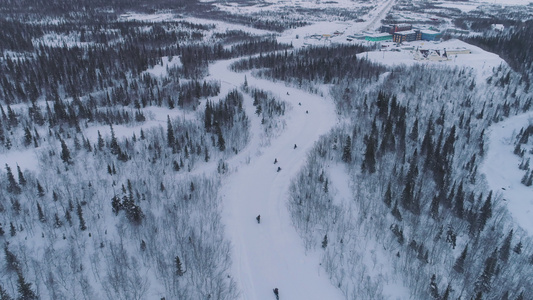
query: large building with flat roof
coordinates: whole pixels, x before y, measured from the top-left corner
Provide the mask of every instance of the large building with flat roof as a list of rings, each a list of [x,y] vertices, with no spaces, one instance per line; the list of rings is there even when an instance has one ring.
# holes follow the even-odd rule
[[[420,30],[416,29],[414,30],[402,31],[393,33],[393,41],[397,43],[416,41],[417,40],[434,41],[440,39],[440,32],[429,30]]]
[[[412,30],[413,29],[412,24],[409,24],[405,23],[403,24],[397,24],[387,25],[383,25],[380,30],[381,32],[388,33],[392,34],[396,32]]]
[[[418,30],[410,30],[406,31],[396,32],[393,35],[393,41],[397,43],[408,42],[409,42],[422,39],[421,38],[421,32]]]
[[[391,34],[387,33],[377,33],[379,34],[374,34],[365,36],[365,40],[367,41],[371,41],[376,42],[383,41],[392,40],[393,36]]]

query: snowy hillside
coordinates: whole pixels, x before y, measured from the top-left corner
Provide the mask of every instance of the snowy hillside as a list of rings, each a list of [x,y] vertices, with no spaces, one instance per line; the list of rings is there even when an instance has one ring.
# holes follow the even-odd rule
[[[130,1],[124,0],[61,2],[25,0],[0,2],[0,235],[4,259],[0,260],[0,299],[297,299],[533,299],[533,228],[531,124],[533,61],[529,36],[533,31],[533,6],[526,0],[457,1],[387,0],[357,1]],[[415,28],[440,32],[440,41],[373,41],[383,24],[407,23]]]

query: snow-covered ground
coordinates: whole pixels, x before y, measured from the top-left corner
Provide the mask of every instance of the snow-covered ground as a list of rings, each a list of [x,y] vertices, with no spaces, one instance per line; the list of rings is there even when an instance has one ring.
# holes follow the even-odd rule
[[[279,288],[281,299],[344,299],[341,291],[331,284],[327,275],[320,265],[320,254],[316,252],[305,252],[303,244],[292,224],[286,205],[290,182],[306,162],[306,155],[320,135],[327,133],[337,122],[333,100],[288,87],[283,83],[253,78],[250,73],[246,73],[249,85],[272,92],[279,98],[293,105],[286,117],[286,129],[265,147],[258,135],[262,131],[259,117],[253,114],[254,109],[250,97],[245,97],[245,108],[251,121],[251,141],[245,149],[228,161],[231,172],[225,180],[222,193],[224,229],[233,246],[232,257],[233,261],[232,272],[241,292],[240,299],[253,300],[274,299],[272,288]],[[507,201],[507,206],[520,226],[533,234],[533,189],[520,184],[523,173],[516,166],[521,162],[513,153],[513,147],[509,140],[513,133],[528,125],[533,113],[528,113],[491,126],[489,148],[482,169],[489,185],[495,192],[501,192]],[[384,17],[394,4],[395,0],[370,2],[374,7],[365,18],[365,22],[321,22],[284,32],[277,38],[281,42],[291,43],[297,48],[311,43],[324,44],[345,41],[347,35],[377,28]],[[388,51],[367,52],[359,55],[387,65],[426,63],[460,66],[476,69],[480,80],[492,73],[492,69],[505,62],[498,56],[457,40],[453,40],[437,44],[426,42],[416,42],[411,45],[432,49],[465,47],[472,50],[472,54],[456,55],[446,62],[416,62],[409,51],[394,52]],[[221,80],[221,96],[244,82],[245,73],[234,73],[228,70],[229,61],[221,61],[210,66],[210,79]],[[0,155],[0,164],[9,163],[14,170],[17,163],[23,169],[37,169],[35,150],[31,149],[23,152],[11,152]],[[152,126],[166,126],[166,116],[192,118],[196,116],[176,109],[150,108],[153,118],[144,124],[144,128]],[[330,170],[332,180],[338,192],[337,201],[349,201],[350,189],[343,169],[337,167]],[[186,17],[187,22],[216,25],[217,30],[241,30],[255,34],[266,34],[271,32],[221,22]],[[149,15],[133,14],[123,15],[125,19],[158,22],[177,18],[172,13]],[[146,71],[155,76],[164,75],[167,67],[180,62],[176,56],[171,62],[163,57],[163,64]],[[88,128],[83,134],[94,142],[99,129],[104,137],[110,130],[108,126]],[[114,126],[116,136],[130,136],[141,127]],[[478,4],[528,4],[529,0],[490,0]],[[408,293],[402,286],[389,287],[388,295],[394,298]],[[462,11],[473,10],[477,5],[442,2],[441,6],[462,5]],[[314,40],[307,37],[314,34],[333,35],[328,39]],[[317,1],[290,1],[296,5],[311,5]],[[337,3],[349,5],[351,1],[344,0]],[[256,215],[261,215],[261,224],[256,221]],[[337,36],[332,34],[336,31],[344,33]],[[279,165],[281,172],[275,171]]]
[[[194,17],[185,17],[181,20],[195,24],[208,25],[213,25],[216,27],[209,32],[212,33],[223,32],[235,30],[246,32],[251,34],[260,35],[272,34],[273,32],[266,30],[259,29],[253,28],[243,25],[225,22],[223,21],[205,19]]]
[[[158,64],[147,70],[145,72],[155,77],[166,77],[168,72],[167,72],[169,68],[177,67],[181,67],[182,65],[181,61],[179,56],[173,56],[171,57],[163,57],[161,60],[161,64]]]
[[[479,5],[478,3],[466,2],[443,2],[435,5],[439,7],[453,8],[461,10],[463,12],[467,13],[471,11],[476,9]]]
[[[409,47],[415,49],[419,48],[429,50],[434,49],[438,50],[464,48],[470,50],[471,54],[464,54],[450,55],[449,60],[440,62],[436,61],[418,61],[414,59],[414,50],[405,50],[392,46],[391,42],[383,43],[391,46],[380,51],[365,52],[358,55],[360,57],[364,57],[378,63],[390,66],[422,64],[447,65],[453,67],[463,67],[473,69],[477,71],[478,78],[478,82],[482,82],[489,76],[493,74],[493,69],[501,65],[508,65],[505,61],[496,54],[487,51],[459,40],[453,39],[451,40],[436,43],[425,41],[414,41],[409,43]],[[399,51],[390,51],[390,49],[398,49]]]
[[[358,34],[364,31],[375,30],[381,26],[381,21],[387,14],[393,6],[396,1],[393,0],[379,2],[367,15],[361,17],[366,21],[358,22],[354,20],[350,21],[337,21],[333,22],[329,21],[317,22],[313,24],[306,26],[288,30],[282,33],[278,40],[279,42],[288,43],[292,43],[295,48],[311,45],[327,45],[333,43],[346,43],[346,36],[354,34]],[[322,39],[309,38],[313,35],[319,35],[323,37]],[[342,34],[335,34],[337,32]]]
[[[16,165],[20,166],[21,170],[27,170],[38,171],[39,167],[36,151],[30,148],[25,150],[19,151],[12,151],[0,154],[0,172],[6,171],[5,168],[6,163],[12,170],[16,171]]]
[[[279,288],[281,299],[343,299],[341,292],[330,283],[328,277],[320,266],[318,253],[305,253],[303,244],[293,226],[286,206],[290,181],[305,163],[306,155],[320,135],[325,133],[337,123],[333,102],[325,98],[287,87],[281,82],[276,83],[254,78],[248,73],[247,78],[249,85],[272,92],[281,99],[292,104],[294,108],[288,113],[286,130],[267,147],[262,148],[258,139],[253,137],[249,145],[237,157],[228,161],[230,169],[237,170],[224,182],[223,193],[223,220],[226,225],[226,232],[233,246],[233,272],[241,292],[241,299],[266,299],[273,298],[273,288]],[[211,66],[210,75],[221,78],[222,90],[234,88],[244,83],[244,74],[231,73],[227,68],[228,62],[222,61]],[[250,116],[252,120],[251,135],[256,135],[261,131],[257,116]],[[250,97],[244,103],[248,110],[253,105]],[[256,218],[261,214],[261,224],[257,223]],[[277,172],[277,166],[281,167],[281,171]],[[273,164],[275,159],[279,160],[277,164]]]
[[[267,11],[285,11],[289,8],[308,9],[359,9],[363,7],[370,7],[376,5],[380,5],[384,0],[361,1],[345,0],[326,1],[314,0],[268,0],[264,1],[250,2],[243,6],[243,2],[219,1],[205,1],[208,2],[218,2],[214,5],[221,10],[238,14],[246,14]]]
[[[286,5],[295,5],[300,8],[311,8],[336,6],[348,9],[351,7],[359,9],[366,6],[373,8],[365,15],[360,16],[364,21],[359,23],[357,20],[335,21],[329,20],[314,22],[310,25],[287,30],[278,35],[278,41],[289,44],[291,43],[297,48],[312,44],[315,45],[326,45],[330,43],[346,42],[346,36],[359,33],[363,31],[374,30],[381,26],[381,21],[393,7],[397,0],[387,0],[385,1],[358,2],[348,1],[339,1],[324,3],[313,1],[295,1],[283,2],[273,1],[244,7],[239,5],[226,2],[224,5],[220,5],[221,9],[239,14],[247,13],[257,13],[266,9],[271,10],[282,7],[286,10]],[[127,13],[120,16],[125,20],[134,20],[148,22],[160,22],[174,20],[179,20],[196,24],[211,25],[215,26],[209,33],[224,32],[231,30],[240,30],[251,34],[258,35],[275,34],[271,31],[252,28],[244,25],[230,23],[222,21],[205,19],[185,16],[183,17],[164,12],[152,14]],[[309,38],[310,35],[327,35],[330,37],[319,40]],[[334,35],[336,31],[343,34]]]
[[[391,261],[390,253],[381,244],[377,242],[370,236],[360,240],[361,244],[358,249],[352,249],[350,250],[361,253],[361,261],[357,268],[359,272],[363,273],[370,278],[380,278],[383,285],[383,296],[387,299],[409,299],[409,289],[404,286],[399,282],[390,279],[395,277],[393,268],[394,262]],[[354,200],[354,196],[350,174],[344,164],[334,164],[327,167],[325,172],[330,180],[330,193],[333,197],[334,204],[342,207],[352,214],[357,213],[357,209],[353,207]],[[360,238],[356,236],[351,238]]]
[[[497,193],[501,193],[507,207],[517,224],[525,230],[531,235],[533,234],[533,187],[528,187],[520,183],[525,171],[520,170],[518,167],[522,160],[512,152],[514,151],[513,139],[522,127],[526,127],[533,122],[533,112],[529,112],[524,114],[512,117],[502,122],[492,125],[487,132],[489,136],[488,150],[485,158],[480,170],[484,175],[490,188]]]
[[[477,8],[482,5],[496,5],[503,6],[528,5],[533,2],[532,0],[476,0],[471,1],[442,1],[435,6],[443,7],[459,9],[463,12],[467,13]]]
[[[131,13],[126,13],[121,15],[120,17],[125,20],[132,21],[156,22],[160,22],[172,20],[175,18],[175,15],[171,13],[166,12],[162,12],[162,13],[151,14]]]
[[[491,4],[504,6],[511,5],[528,5],[531,3],[533,3],[533,1],[529,0],[479,0],[476,2],[479,2],[481,4]]]

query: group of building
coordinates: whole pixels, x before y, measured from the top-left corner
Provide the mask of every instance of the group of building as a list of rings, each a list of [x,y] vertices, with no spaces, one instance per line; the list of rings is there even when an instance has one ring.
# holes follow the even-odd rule
[[[472,54],[471,50],[464,48],[442,49],[444,50],[430,49],[425,49],[417,48],[414,52],[414,60],[443,61],[450,60],[450,56],[462,54]]]
[[[398,43],[415,41],[417,40],[434,41],[439,40],[441,36],[440,32],[429,30],[414,29],[412,24],[394,24],[390,25],[383,25],[380,29],[380,33],[373,34],[365,36],[365,40],[375,42],[392,40],[394,42]]]

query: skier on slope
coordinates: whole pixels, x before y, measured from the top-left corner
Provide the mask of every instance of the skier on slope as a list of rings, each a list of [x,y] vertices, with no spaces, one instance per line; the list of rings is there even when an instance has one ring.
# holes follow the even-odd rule
[[[274,288],[273,291],[275,295],[276,299],[277,300],[279,300],[279,292],[278,288]]]
[[[261,218],[259,214],[256,218],[258,224],[260,224],[260,218]]]

